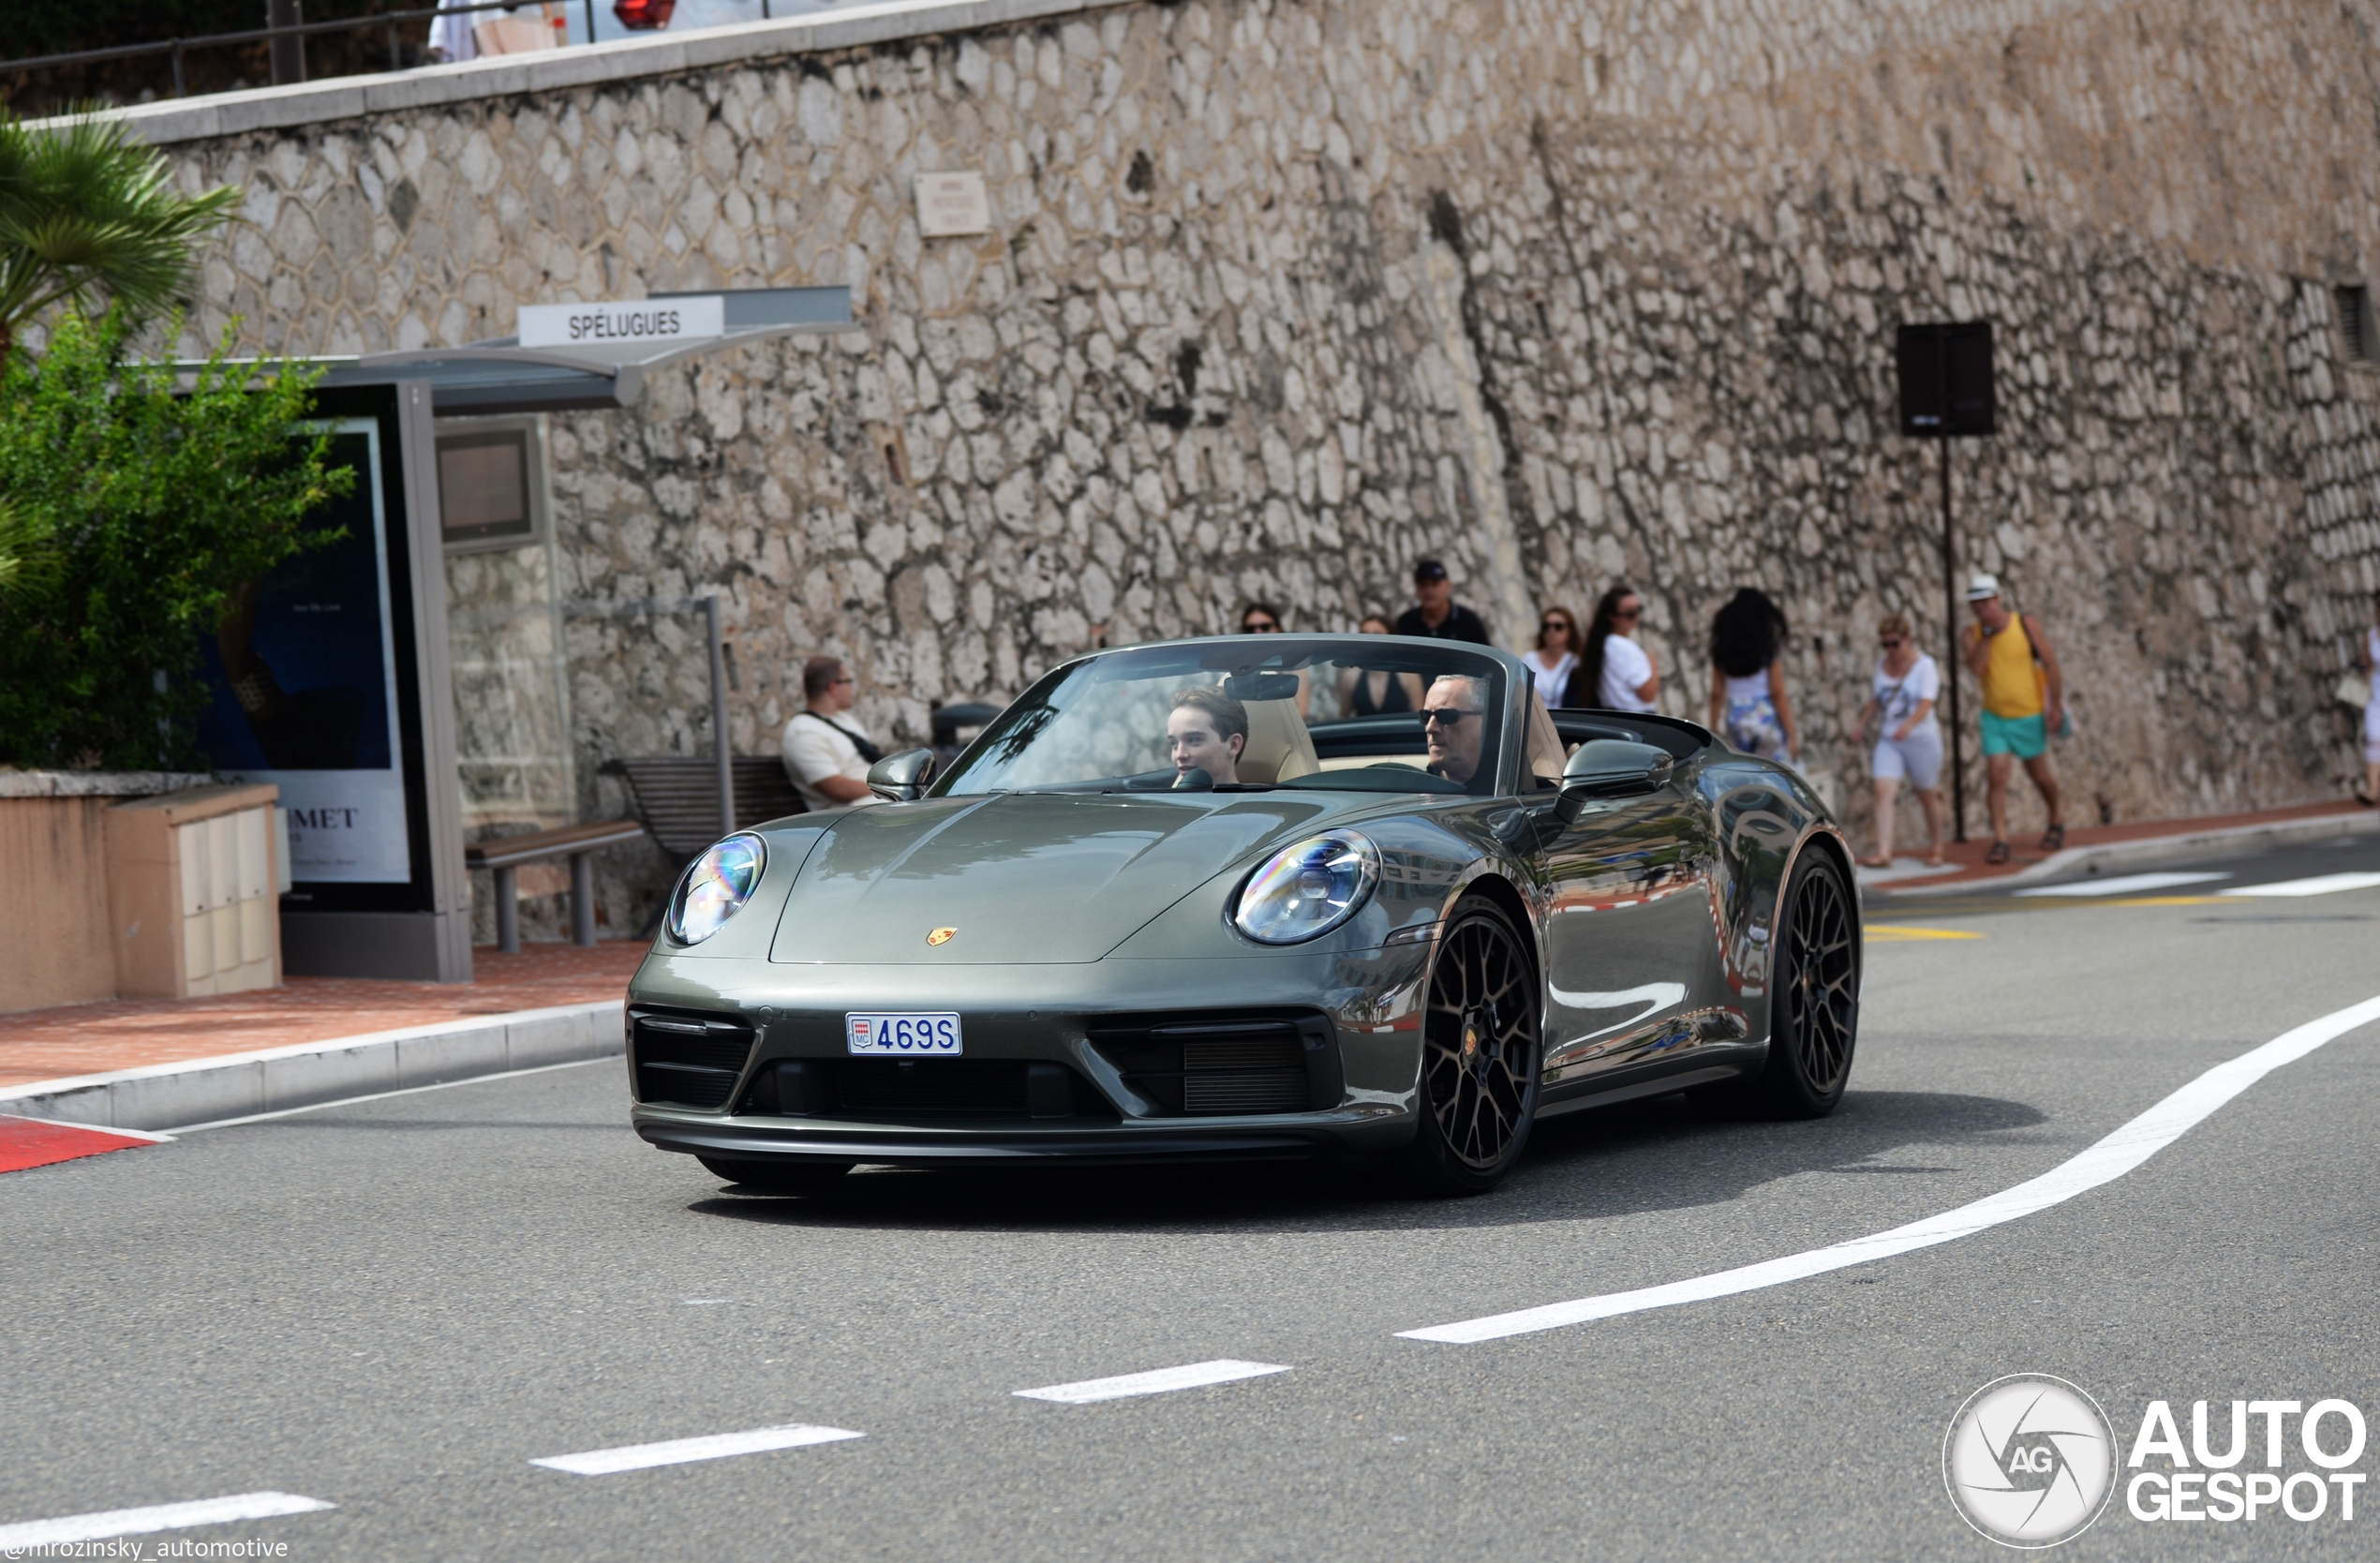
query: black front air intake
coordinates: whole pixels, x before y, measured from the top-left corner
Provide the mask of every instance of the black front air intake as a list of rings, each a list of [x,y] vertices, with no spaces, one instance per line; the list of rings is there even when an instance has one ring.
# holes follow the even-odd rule
[[[1194,1116],[1310,1111],[1337,1105],[1341,1091],[1341,1072],[1333,1028],[1326,1016],[1295,1012],[1268,1014],[1179,1014],[1104,1018],[1089,1028],[1088,1039],[1123,1077],[1126,1085],[1164,1114]]]
[[[739,1019],[681,1011],[666,1012],[638,1009],[631,1012],[631,1049],[636,1099],[642,1103],[716,1110],[726,1105],[750,1056],[755,1037],[753,1029]]]
[[[758,1069],[738,1110],[746,1114],[853,1119],[879,1123],[934,1123],[952,1118],[1035,1120],[1115,1117],[1114,1110],[1089,1083],[1065,1065],[1052,1062],[985,1059],[810,1058],[774,1061]]]

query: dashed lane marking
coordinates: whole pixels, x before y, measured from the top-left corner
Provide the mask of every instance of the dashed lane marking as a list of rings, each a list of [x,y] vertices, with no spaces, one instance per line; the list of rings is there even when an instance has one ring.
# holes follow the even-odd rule
[[[2222,896],[2250,898],[2298,898],[2380,886],[2380,872],[2337,872],[2298,880],[2230,888],[2220,892]]]
[[[1986,938],[1981,932],[1892,924],[1868,924],[1864,930],[1867,943],[1886,943],[1973,940]]]
[[[599,1476],[864,1437],[860,1432],[823,1426],[795,1424],[534,1459],[529,1464],[578,1476]]]
[[[2012,893],[2018,898],[2093,898],[2121,895],[2226,880],[2234,877],[2227,871],[2168,871],[2143,873],[2021,889]]]
[[[0,1526],[0,1553],[14,1555],[34,1548],[326,1511],[336,1506],[324,1500],[275,1491],[261,1491],[216,1498],[89,1513]]]
[[[2337,1037],[2380,1019],[2380,996],[2296,1027],[2263,1045],[2210,1069],[2075,1156],[2039,1177],[1940,1215],[1845,1243],[1671,1284],[1560,1302],[1399,1333],[1404,1338],[1440,1343],[1470,1344],[1761,1289],[1954,1241],[2055,1206],[2130,1172],[2272,1070],[2294,1062]]]
[[[1016,1396],[1069,1404],[1082,1404],[1173,1392],[1291,1371],[1289,1366],[1232,1360],[1217,1360],[1147,1372],[1013,1392]]]

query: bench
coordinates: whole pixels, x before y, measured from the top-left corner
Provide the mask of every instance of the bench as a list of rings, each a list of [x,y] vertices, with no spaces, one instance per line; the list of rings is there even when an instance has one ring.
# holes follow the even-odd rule
[[[616,758],[602,765],[601,773],[623,777],[631,790],[632,809],[662,850],[682,865],[729,832],[719,817],[716,760],[707,756]],[[805,811],[807,807],[777,756],[736,756],[731,763],[737,828]]]
[[[466,867],[493,871],[498,946],[507,955],[520,951],[516,871],[521,864],[563,856],[570,858],[573,943],[585,948],[596,945],[591,853],[602,848],[643,838],[647,827],[633,820],[616,820],[498,838],[467,847]]]

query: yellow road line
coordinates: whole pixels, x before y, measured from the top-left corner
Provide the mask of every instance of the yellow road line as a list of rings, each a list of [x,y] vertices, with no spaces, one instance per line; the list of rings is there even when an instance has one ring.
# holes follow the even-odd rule
[[[1868,924],[1865,930],[1866,941],[1885,943],[1982,939],[1986,936],[1980,932],[1890,924]]]

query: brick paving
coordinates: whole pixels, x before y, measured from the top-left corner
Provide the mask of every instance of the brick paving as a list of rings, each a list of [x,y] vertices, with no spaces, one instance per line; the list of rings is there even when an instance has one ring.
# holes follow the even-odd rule
[[[474,982],[455,985],[352,978],[293,977],[278,990],[184,1000],[114,1001],[0,1015],[0,1088],[73,1076],[337,1038],[454,1020],[620,997],[648,945],[619,939],[584,949],[566,944],[529,945],[512,957],[487,946],[474,950]]]

